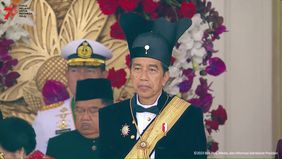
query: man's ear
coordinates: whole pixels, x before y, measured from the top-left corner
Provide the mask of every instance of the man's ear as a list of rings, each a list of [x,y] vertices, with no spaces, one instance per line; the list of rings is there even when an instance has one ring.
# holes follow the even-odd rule
[[[109,77],[108,76],[108,71],[106,70],[102,72],[102,76],[105,78]]]
[[[16,158],[24,159],[27,154],[26,153],[23,147],[22,148],[16,151]]]
[[[65,76],[67,79],[68,81],[69,77],[69,71],[67,67],[65,70]]]
[[[162,85],[165,86],[170,77],[169,71],[166,71],[164,74],[163,82]]]

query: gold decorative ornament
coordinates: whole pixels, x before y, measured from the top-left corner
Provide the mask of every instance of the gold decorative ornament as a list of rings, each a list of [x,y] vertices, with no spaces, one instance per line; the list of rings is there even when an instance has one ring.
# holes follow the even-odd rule
[[[85,59],[90,58],[93,53],[93,51],[91,47],[87,41],[85,41],[78,47],[77,52],[78,56]]]
[[[130,130],[129,125],[125,124],[122,126],[121,133],[123,137],[130,135],[129,134]]]
[[[73,58],[74,59],[69,59],[67,62],[68,65],[71,66],[97,66],[105,63],[105,61],[100,59],[89,58],[89,59]]]
[[[145,141],[141,141],[140,144],[140,148],[143,149],[147,149],[148,143]]]
[[[60,117],[60,121],[59,122],[58,127],[60,130],[64,130],[68,128],[69,126],[69,125],[66,120],[67,115],[68,115],[72,114],[68,111],[71,111],[69,110],[65,107],[61,109],[60,110],[60,114],[56,115]]]
[[[60,102],[48,105],[44,105],[40,107],[40,109],[41,111],[50,109],[58,107],[64,104],[63,100],[62,102]]]

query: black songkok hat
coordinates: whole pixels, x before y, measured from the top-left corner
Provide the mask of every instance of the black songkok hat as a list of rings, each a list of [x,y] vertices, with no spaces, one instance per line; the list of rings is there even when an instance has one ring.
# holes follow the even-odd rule
[[[155,59],[161,61],[167,68],[170,64],[170,62],[173,48],[177,41],[186,30],[191,26],[192,22],[190,19],[181,19],[174,23],[169,22],[166,18],[160,18],[154,21],[149,21],[138,15],[133,13],[124,13],[120,18],[119,22],[126,36],[126,38],[130,52],[130,58],[132,59],[138,57],[146,57]]]
[[[108,79],[100,78],[95,78],[97,79],[92,78],[90,79],[81,80],[77,81],[76,91],[76,95],[75,100],[77,101],[81,101],[95,99],[104,99],[113,100],[113,93],[110,81]]]

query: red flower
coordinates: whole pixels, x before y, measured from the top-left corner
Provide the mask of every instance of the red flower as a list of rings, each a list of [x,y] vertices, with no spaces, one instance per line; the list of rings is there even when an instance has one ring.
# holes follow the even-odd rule
[[[175,59],[172,55],[171,59],[170,64],[173,65],[176,59],[176,57]]]
[[[218,122],[219,125],[224,125],[226,120],[227,120],[227,115],[226,110],[221,106],[223,105],[219,105],[217,109],[216,110],[212,110],[211,113],[212,119]]]
[[[213,40],[218,39],[219,39],[220,34],[225,33],[223,32],[227,32],[226,26],[222,25],[221,25],[217,27],[214,33]]]
[[[173,22],[177,19],[174,9],[169,5],[162,3],[163,4],[159,5],[158,9],[157,9],[160,15],[160,17],[165,17],[169,19]]]
[[[43,154],[41,151],[37,150],[35,151],[29,155],[27,159],[54,159],[54,158]]]
[[[218,143],[214,141],[212,141],[212,142],[209,146],[208,148],[210,152],[216,152],[218,149]]]
[[[188,101],[193,105],[201,108],[203,112],[204,113],[208,112],[212,104],[213,100],[213,98],[211,94],[207,93],[206,95],[199,98],[193,98]]]
[[[136,8],[138,4],[138,0],[118,0],[118,2],[121,8],[125,11],[134,11]]]
[[[156,10],[159,5],[159,2],[155,2],[152,0],[143,0],[142,3],[143,8],[144,12],[148,13],[152,13]]]
[[[120,69],[116,71],[115,68],[112,68],[109,70],[108,79],[111,81],[112,87],[116,87],[119,88],[123,86],[126,82],[126,73],[124,69]]]
[[[210,90],[209,87],[210,87],[207,82],[207,79],[205,79],[201,77],[199,80],[200,80],[200,83],[197,87],[195,91],[195,92],[199,97],[203,97],[207,95],[209,90]]]
[[[127,55],[125,61],[126,59],[126,64],[129,69],[130,67],[130,54]]]
[[[111,28],[110,33],[111,37],[118,39],[122,39],[121,40],[125,39],[125,36],[121,27],[117,21],[111,26]]]
[[[209,66],[206,67],[206,71],[209,75],[216,76],[217,76],[226,71],[226,66],[224,62],[219,58],[217,57],[213,57],[215,58],[211,58],[208,60]]]
[[[118,7],[118,3],[117,0],[98,0],[99,5],[101,10],[103,14],[110,15],[115,13]]]
[[[63,101],[69,98],[69,94],[65,85],[62,83],[58,81],[54,80],[47,80],[43,87],[42,92],[43,97],[44,101],[45,104],[47,105],[55,103],[62,101]]]
[[[191,19],[193,17],[197,10],[196,11],[196,6],[191,2],[187,3],[186,1],[183,1],[181,5],[180,10],[179,9],[178,14],[182,17],[190,18]]]
[[[211,120],[205,120],[205,124],[208,132],[210,134],[212,130],[218,130],[219,124],[218,125],[217,121]]]
[[[179,82],[178,88],[179,86],[180,93],[184,93],[189,91],[191,89],[193,82],[193,78],[185,80],[180,83]]]
[[[158,17],[159,19],[159,16],[157,12],[152,12],[154,13],[150,13],[150,18],[153,20],[157,19]]]
[[[8,20],[9,17],[13,17],[17,14],[18,10],[17,9],[17,5],[12,3],[9,7],[5,7],[4,10],[5,12],[6,10],[6,14],[4,18],[6,20]]]
[[[189,79],[193,79],[195,77],[195,73],[193,69],[191,68],[187,68],[189,69],[186,69],[182,71],[183,75],[184,75]],[[198,87],[199,87],[199,86],[198,85]]]
[[[18,72],[10,72],[6,75],[5,76],[4,85],[7,87],[11,87],[18,82],[16,81],[17,79],[18,77],[19,79],[20,75]]]
[[[28,159],[43,159],[44,155],[41,151],[37,150],[35,151],[28,156]]]

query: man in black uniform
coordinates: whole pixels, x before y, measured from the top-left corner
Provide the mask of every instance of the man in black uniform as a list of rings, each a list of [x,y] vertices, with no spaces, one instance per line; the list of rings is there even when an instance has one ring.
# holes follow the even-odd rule
[[[75,125],[77,130],[71,131],[50,139],[49,140],[47,148],[47,155],[53,157],[57,159],[66,158],[89,159],[98,158],[98,151],[97,151],[99,143],[98,139],[99,137],[99,133],[98,110],[112,103],[113,99],[113,95],[111,85],[108,79],[85,79],[77,82],[77,91],[75,99],[76,103],[75,108],[75,116],[76,114]]]
[[[176,23],[172,23],[163,18],[161,18],[153,22],[148,22],[138,15],[128,13],[121,16],[119,21],[126,36],[130,52],[131,62],[131,80],[136,93],[131,99],[109,106],[100,110],[99,114],[101,158],[198,158],[206,158],[205,152],[207,148],[203,120],[203,114],[200,108],[191,105],[185,101],[177,97],[171,97],[162,90],[169,78],[168,66],[169,66],[173,47],[178,39],[191,24],[191,20],[185,19],[181,19]]]

